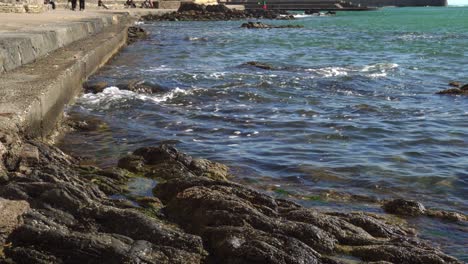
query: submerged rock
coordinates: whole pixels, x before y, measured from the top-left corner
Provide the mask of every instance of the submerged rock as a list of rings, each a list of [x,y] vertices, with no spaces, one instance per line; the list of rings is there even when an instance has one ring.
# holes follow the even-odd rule
[[[274,69],[273,66],[272,66],[268,64],[255,61],[249,61],[251,62],[247,62],[243,65],[251,66],[266,70],[270,70]]]
[[[462,85],[458,82],[450,82],[449,85],[458,88],[451,88],[437,92],[436,94],[447,95],[468,95],[468,84]]]
[[[240,26],[243,28],[254,29],[264,29],[281,28],[303,28],[303,26],[301,25],[272,25],[264,24],[261,22],[246,22],[248,23],[244,23]]]
[[[167,92],[169,89],[166,88],[154,83],[139,79],[133,79],[128,81],[117,84],[119,88],[119,89],[131,91],[137,93],[144,93],[148,94],[159,93]]]
[[[456,87],[461,87],[461,83],[456,81],[451,81],[453,82],[449,82],[449,86]]]

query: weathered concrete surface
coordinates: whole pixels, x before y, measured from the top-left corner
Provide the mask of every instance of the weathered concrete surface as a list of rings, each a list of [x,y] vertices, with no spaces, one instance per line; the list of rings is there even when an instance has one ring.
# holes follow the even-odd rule
[[[0,127],[10,130],[19,131],[30,137],[44,136],[55,127],[56,122],[62,114],[65,105],[73,99],[81,89],[82,81],[94,72],[111,58],[120,48],[126,44],[127,36],[127,28],[131,21],[130,17],[126,14],[116,14],[104,15],[100,18],[88,18],[78,21],[70,22],[64,26],[43,26],[42,30],[11,33],[2,33],[0,37],[3,41],[0,45],[0,52],[6,53],[11,64],[11,60],[24,66],[0,75]],[[54,49],[57,50],[48,56],[43,56]],[[31,60],[37,60],[31,64],[24,64]]]
[[[10,71],[20,66],[31,62],[57,49],[65,46],[71,43],[101,32],[107,27],[118,24],[125,23],[126,16],[118,14],[108,14],[92,13],[86,16],[71,16],[75,19],[67,18],[68,21],[62,22],[68,14],[62,14],[58,13],[53,16],[44,14],[44,15],[33,16],[26,14],[2,14],[0,21],[2,25],[0,37],[0,73]]]

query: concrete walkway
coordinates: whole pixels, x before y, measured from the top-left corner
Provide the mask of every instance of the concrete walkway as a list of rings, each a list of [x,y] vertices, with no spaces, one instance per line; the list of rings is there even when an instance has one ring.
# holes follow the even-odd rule
[[[54,129],[63,112],[64,107],[71,102],[82,89],[82,82],[108,61],[113,56],[126,44],[128,26],[132,25],[138,16],[149,13],[167,12],[170,10],[140,9],[126,10],[88,10],[84,12],[77,12],[66,10],[57,10],[39,14],[0,14],[0,129],[15,131],[23,135],[31,137],[45,137]]]
[[[79,40],[101,32],[107,27],[117,24],[122,23],[122,19],[127,20],[145,14],[167,12],[171,10],[143,9],[103,10],[88,10],[84,12],[65,10],[55,10],[39,14],[18,14],[8,13],[0,15],[0,74],[10,71],[18,67],[31,62],[57,49]]]

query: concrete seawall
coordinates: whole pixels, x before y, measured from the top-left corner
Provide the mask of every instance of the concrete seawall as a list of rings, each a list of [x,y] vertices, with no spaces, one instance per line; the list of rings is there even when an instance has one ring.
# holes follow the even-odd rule
[[[134,21],[128,13],[114,13],[110,14],[104,14],[99,18],[86,18],[58,24],[39,26],[34,30],[27,30],[4,32],[0,32],[0,68],[3,72],[0,76],[0,129],[17,132],[29,137],[46,137],[55,127],[57,122],[61,117],[64,109],[82,89],[82,82],[104,64],[126,44],[128,26]]]

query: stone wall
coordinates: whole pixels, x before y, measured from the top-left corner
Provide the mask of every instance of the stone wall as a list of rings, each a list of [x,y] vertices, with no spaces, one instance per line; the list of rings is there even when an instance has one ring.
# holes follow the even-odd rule
[[[0,0],[0,13],[38,13],[42,12],[46,10],[46,7],[43,0]]]

